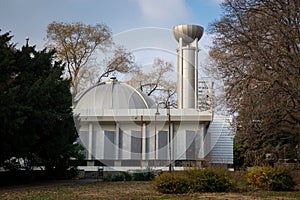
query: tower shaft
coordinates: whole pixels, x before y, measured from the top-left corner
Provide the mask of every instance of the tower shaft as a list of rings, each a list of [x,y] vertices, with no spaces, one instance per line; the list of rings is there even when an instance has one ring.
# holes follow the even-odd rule
[[[198,46],[198,42],[201,37],[203,33],[203,29],[201,26],[193,25],[180,25],[173,28],[173,32],[175,37],[178,42],[178,47],[177,51],[178,57],[178,74],[177,81],[178,79],[177,87],[178,109],[198,109],[198,50],[199,52]]]

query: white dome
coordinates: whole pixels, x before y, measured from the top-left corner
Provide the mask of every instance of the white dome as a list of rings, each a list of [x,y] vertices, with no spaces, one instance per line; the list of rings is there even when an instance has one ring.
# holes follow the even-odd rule
[[[131,86],[125,83],[119,82],[113,76],[109,81],[97,84],[81,94],[78,97],[75,101],[76,105],[76,110],[87,109],[91,110],[102,109],[147,109],[155,106],[154,102],[151,98],[135,89]]]

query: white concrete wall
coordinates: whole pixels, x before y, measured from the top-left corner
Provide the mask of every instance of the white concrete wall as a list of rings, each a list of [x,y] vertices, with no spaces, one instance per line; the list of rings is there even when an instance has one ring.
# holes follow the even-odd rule
[[[143,160],[154,160],[154,143],[155,133],[154,135],[155,124],[151,123],[147,125],[145,124],[142,126],[133,122],[124,123],[126,122],[119,123],[119,128],[122,133],[121,138],[114,136],[114,144],[104,144],[104,142],[109,143],[111,142],[105,138],[104,131],[114,131],[117,135],[116,127],[116,123],[114,122],[110,124],[106,123],[101,125],[96,122],[91,123],[83,123],[80,129],[80,140],[87,149],[91,148],[92,155],[87,159],[96,159],[101,160],[105,159],[122,160],[129,160],[133,158],[137,159],[138,154],[134,157],[131,151],[131,136],[132,130],[139,131],[143,131],[143,136],[142,140],[143,148]],[[186,160],[186,150],[194,139],[195,142],[195,159],[203,159],[205,155],[204,151],[205,125],[204,123],[181,122],[180,124],[175,122],[173,129],[173,135],[171,141],[171,160]],[[168,142],[169,144],[168,136],[169,127],[168,123],[156,122],[156,137],[157,141],[156,146],[156,159],[167,160],[169,159],[169,149]],[[165,146],[159,149],[159,131],[166,131],[166,137]],[[186,131],[195,131],[195,137],[190,142],[186,140]],[[108,152],[104,153],[106,149],[103,148],[108,145],[114,145],[115,149],[108,148],[112,156]],[[120,150],[118,140],[122,140],[122,147]],[[146,148],[146,138],[149,140]],[[159,157],[159,155],[164,155],[164,157]],[[92,135],[89,134],[92,129]],[[147,148],[150,151],[146,152]],[[108,158],[105,157],[107,154]]]

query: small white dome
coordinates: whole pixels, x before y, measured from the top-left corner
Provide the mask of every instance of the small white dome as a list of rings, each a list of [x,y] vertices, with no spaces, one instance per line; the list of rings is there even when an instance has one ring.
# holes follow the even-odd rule
[[[147,109],[155,106],[154,102],[151,98],[127,84],[118,81],[113,76],[109,81],[100,83],[90,88],[78,96],[79,97],[75,100],[76,106],[75,110],[88,109],[92,110],[99,109]]]

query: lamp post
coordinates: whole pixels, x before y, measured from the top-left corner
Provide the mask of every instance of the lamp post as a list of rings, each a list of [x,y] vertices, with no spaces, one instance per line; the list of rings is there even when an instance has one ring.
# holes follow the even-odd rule
[[[172,157],[171,148],[171,141],[172,143],[171,136],[171,118],[170,109],[170,105],[168,101],[167,103],[167,107],[168,123],[168,127],[169,131],[168,129],[169,137],[168,135],[169,140],[168,142],[169,158],[169,172],[173,171],[172,170],[172,164],[171,155]]]

